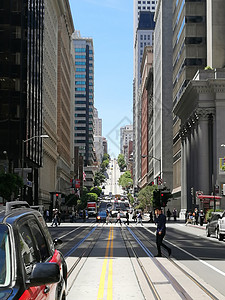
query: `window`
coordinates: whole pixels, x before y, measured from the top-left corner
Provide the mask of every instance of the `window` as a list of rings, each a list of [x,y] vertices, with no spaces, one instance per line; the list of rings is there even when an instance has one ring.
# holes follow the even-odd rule
[[[85,88],[75,88],[75,91],[85,91],[87,89]]]
[[[86,52],[86,48],[75,48],[75,52]]]
[[[76,68],[76,72],[86,72],[86,69],[84,68]]]
[[[86,65],[86,62],[75,62],[75,65]]]
[[[86,59],[86,55],[75,55],[75,59]]]
[[[84,74],[77,74],[76,73],[75,78],[85,78],[87,76]]]
[[[75,84],[78,85],[85,85],[87,83],[84,81],[75,81]]]

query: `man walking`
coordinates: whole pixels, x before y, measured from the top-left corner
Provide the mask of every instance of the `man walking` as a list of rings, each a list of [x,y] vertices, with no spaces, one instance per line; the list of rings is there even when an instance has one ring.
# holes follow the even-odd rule
[[[171,249],[163,243],[163,239],[166,233],[166,216],[162,213],[162,209],[160,208],[155,211],[156,218],[155,221],[157,225],[156,238],[156,242],[158,253],[155,257],[162,257],[161,248],[161,246],[167,250],[170,257],[171,253]]]

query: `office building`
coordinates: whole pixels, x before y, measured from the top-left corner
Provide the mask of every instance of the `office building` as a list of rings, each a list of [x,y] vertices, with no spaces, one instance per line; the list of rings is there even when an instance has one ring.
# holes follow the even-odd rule
[[[83,155],[84,161],[84,171],[86,174],[86,180],[84,184],[90,188],[93,184],[93,180],[94,174],[92,171],[91,167],[94,161],[94,57],[93,38],[88,38],[82,37],[79,31],[75,31],[72,36],[74,49],[75,49],[75,97],[74,106],[75,110],[74,131],[74,146],[79,148],[79,152]]]
[[[125,161],[127,165],[128,163],[129,157],[129,153],[128,148],[130,140],[131,141],[133,141],[133,125],[127,125],[125,126],[120,128],[120,153],[124,155]]]
[[[181,156],[181,213],[192,209],[197,206],[205,211],[209,209],[225,208],[225,202],[221,195],[223,191],[223,184],[225,183],[224,160],[224,150],[223,146],[225,138],[224,129],[225,123],[224,119],[225,111],[225,73],[224,69],[225,63],[225,41],[220,34],[225,30],[224,14],[225,8],[225,1],[213,1],[209,0],[206,7],[206,3],[199,3],[192,8],[192,19],[189,6],[186,6],[190,13],[184,26],[200,27],[198,31],[199,35],[195,37],[184,39],[188,43],[184,45],[189,51],[190,41],[195,42],[192,46],[194,50],[198,51],[195,58],[199,64],[199,68],[187,85],[180,97],[175,98],[174,113],[179,119],[180,124]],[[205,36],[207,41],[207,63],[204,56],[198,57],[202,48],[202,53],[206,54],[205,40]],[[185,60],[186,64],[194,62],[188,58]],[[209,66],[204,70],[202,70],[203,62],[205,66]],[[191,20],[197,22],[197,24],[190,23]],[[200,44],[198,50],[196,44]],[[216,202],[214,195],[217,195]],[[186,32],[191,32],[186,29]],[[194,10],[198,8],[197,12]]]
[[[207,64],[206,59],[206,1],[194,1],[196,2],[180,0],[174,0],[173,3],[173,104],[174,108],[179,103],[180,99],[190,80],[192,80],[197,71],[205,68]],[[182,140],[180,134],[181,119],[175,114],[173,121],[173,195],[180,203],[181,197],[181,171],[182,167],[181,154],[181,146]],[[191,197],[190,192],[188,197]]]
[[[74,27],[72,17],[68,0],[64,0],[56,1],[51,0],[45,1],[44,36],[44,53],[43,58],[44,62],[43,75],[43,126],[44,130],[50,137],[44,140],[44,149],[43,153],[44,165],[40,170],[39,203],[49,207],[49,202],[52,200],[50,196],[57,192],[64,199],[64,194],[68,194],[70,185],[72,162],[74,157],[73,144],[73,123],[74,119],[72,105],[74,98],[74,72],[75,67],[74,62],[75,56],[73,52],[74,50],[71,45],[71,36],[74,31]]]
[[[150,11],[144,11],[139,10],[138,13],[135,10],[135,19],[138,14],[138,24],[136,29],[134,33],[134,68],[133,91],[133,132],[134,130],[133,139],[133,159],[134,167],[133,165],[134,179],[134,187],[138,186],[141,175],[141,134],[140,136],[141,128],[141,92],[140,88],[141,84],[141,73],[140,71],[143,53],[146,46],[152,46],[154,38],[154,30],[155,26],[154,19],[154,12]]]
[[[33,0],[29,1],[1,1],[0,6],[0,37],[1,41],[0,48],[0,134],[0,160],[6,160],[5,152],[7,156],[8,171],[12,172],[17,171],[21,176],[21,169],[28,168],[30,169],[28,176],[29,182],[34,184],[28,188],[25,184],[23,198],[31,204],[38,204],[38,171],[43,163],[43,141],[39,136],[43,134],[43,99],[42,95],[43,87],[43,42],[44,0]]]

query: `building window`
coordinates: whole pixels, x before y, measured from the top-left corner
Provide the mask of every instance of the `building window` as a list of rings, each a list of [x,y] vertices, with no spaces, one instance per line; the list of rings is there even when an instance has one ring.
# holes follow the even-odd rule
[[[86,59],[86,55],[75,55],[75,59]]]
[[[86,62],[75,62],[75,65],[86,65]]]
[[[85,85],[87,83],[84,81],[75,81],[75,84],[78,85]]]
[[[86,48],[75,48],[75,52],[86,52]]]
[[[76,72],[86,72],[86,69],[84,68],[76,68]]]

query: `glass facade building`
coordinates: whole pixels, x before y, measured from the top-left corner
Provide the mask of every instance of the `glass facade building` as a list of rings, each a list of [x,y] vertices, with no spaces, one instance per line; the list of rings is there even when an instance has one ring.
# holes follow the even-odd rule
[[[73,35],[73,43],[75,51],[75,92],[74,131],[74,146],[79,148],[79,153],[83,155],[84,159],[84,167],[92,165],[94,160],[94,57],[93,40],[90,38],[85,38],[81,37],[79,31],[76,31]]]

